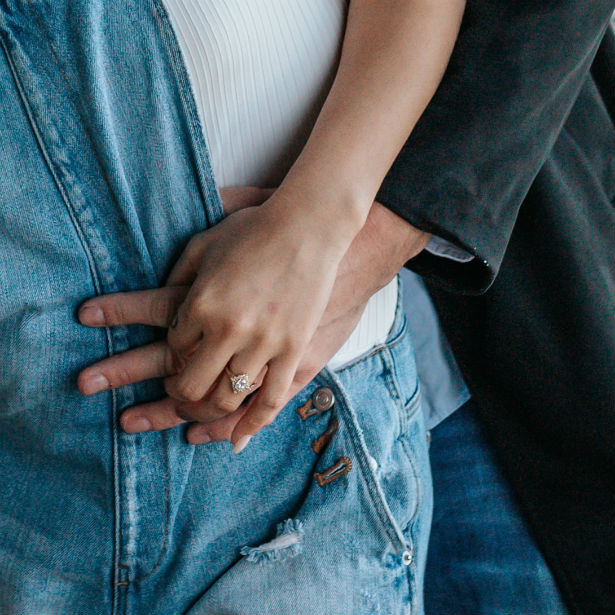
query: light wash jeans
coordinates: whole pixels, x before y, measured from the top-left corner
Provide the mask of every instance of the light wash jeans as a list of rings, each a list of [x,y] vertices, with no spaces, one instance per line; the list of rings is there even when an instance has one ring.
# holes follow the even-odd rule
[[[153,380],[86,397],[75,388],[79,371],[102,358],[159,339],[165,331],[139,325],[97,329],[80,326],[75,316],[78,306],[90,296],[159,286],[191,235],[217,223],[223,214],[184,66],[166,15],[157,0],[0,0],[0,440],[0,613],[20,614],[325,613],[419,613],[433,496],[414,355],[400,304],[388,340],[337,373],[324,369],[238,457],[225,442],[196,447],[186,444],[182,428],[131,436],[120,431],[117,419],[126,407],[163,396],[161,381]],[[334,394],[334,405],[315,413],[311,398],[316,391]]]

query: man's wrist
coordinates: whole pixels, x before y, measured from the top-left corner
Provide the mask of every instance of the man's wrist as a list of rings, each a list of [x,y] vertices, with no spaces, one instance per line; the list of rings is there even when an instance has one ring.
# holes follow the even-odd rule
[[[402,268],[407,261],[413,258],[423,250],[432,235],[413,226],[403,218],[377,201],[374,202],[368,216],[368,220],[374,227],[374,232],[381,242],[389,244],[394,250],[393,257],[396,271]]]
[[[342,263],[342,270],[355,272],[351,274],[361,281],[356,287],[357,292],[361,292],[366,300],[375,293],[388,284],[404,265],[410,259],[421,251],[429,239],[430,235],[414,227],[402,218],[378,202],[374,202],[363,227],[352,243]]]

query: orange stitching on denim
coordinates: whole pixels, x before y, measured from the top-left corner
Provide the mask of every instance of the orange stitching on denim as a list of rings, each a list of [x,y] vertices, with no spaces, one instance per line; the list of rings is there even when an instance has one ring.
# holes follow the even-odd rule
[[[129,566],[125,564],[118,564],[117,567],[122,570],[120,571],[125,573],[126,574],[121,576],[124,576],[129,574]],[[115,582],[116,587],[117,586],[125,586],[129,585],[130,582],[127,580],[124,580]]]
[[[312,442],[311,446],[314,452],[318,454],[326,447],[337,430],[338,426],[338,420],[333,418],[330,423],[326,430],[319,438]]]
[[[339,459],[335,464],[323,472],[321,473],[315,471],[314,476],[321,487],[339,477],[348,473],[352,467],[352,462],[348,457],[344,456]]]

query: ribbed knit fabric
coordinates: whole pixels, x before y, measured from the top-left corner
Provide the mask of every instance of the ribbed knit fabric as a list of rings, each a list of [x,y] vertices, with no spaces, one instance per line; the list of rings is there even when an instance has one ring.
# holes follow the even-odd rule
[[[339,57],[347,7],[345,0],[164,0],[185,60],[212,160],[213,170],[219,187],[246,185],[273,187],[278,186],[304,145],[333,80]],[[396,278],[370,299],[356,328],[327,366],[337,370],[375,345],[384,342],[393,322],[398,293],[398,284]]]

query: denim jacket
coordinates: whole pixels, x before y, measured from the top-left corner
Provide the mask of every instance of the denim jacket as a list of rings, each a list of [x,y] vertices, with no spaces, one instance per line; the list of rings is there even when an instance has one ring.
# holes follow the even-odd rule
[[[117,456],[122,440],[117,419],[126,407],[164,395],[159,380],[151,380],[86,398],[76,389],[77,374],[86,366],[106,357],[155,340],[154,328],[136,325],[99,329],[84,327],[76,318],[77,308],[88,296],[159,286],[190,237],[222,219],[221,201],[213,183],[206,147],[182,63],[166,15],[157,0],[106,3],[102,0],[0,1],[0,238],[0,327],[4,355],[0,363],[0,434],[2,522],[1,548],[7,537],[42,527],[37,549],[56,540],[61,552],[66,533],[47,509],[50,498],[62,510],[82,510],[92,531],[108,536],[109,512],[119,505],[113,495],[128,488],[117,481],[119,472],[132,472],[129,455]],[[76,569],[90,570],[94,562],[121,557],[110,539],[90,552],[85,548],[74,553]],[[124,444],[153,467],[164,467],[160,444],[166,436],[154,434],[147,450],[135,440]],[[144,496],[139,503],[155,527],[165,515],[157,498]],[[31,485],[19,470],[46,459],[53,473],[43,480],[40,468],[34,474],[42,484]],[[23,484],[52,496],[27,499],[19,488]],[[143,559],[160,548],[154,541],[138,545]],[[147,480],[164,494],[164,476],[151,472]],[[0,563],[14,569],[17,564],[0,548]],[[115,522],[116,543],[125,530]],[[22,563],[36,577],[37,564]],[[123,569],[109,567],[109,574],[119,575]],[[9,519],[23,519],[22,530]],[[76,453],[91,449],[91,458]]]
[[[3,148],[0,181],[1,220],[14,242],[1,248],[2,271],[10,270],[19,284],[4,283],[0,319],[13,318],[15,335],[25,336],[12,346],[23,350],[23,356],[9,358],[25,369],[32,360],[29,353],[44,329],[48,336],[62,335],[68,358],[97,358],[104,352],[116,353],[152,340],[152,330],[136,326],[114,328],[108,335],[102,330],[83,331],[73,312],[87,296],[159,286],[189,237],[222,219],[221,201],[214,183],[206,146],[184,68],[167,17],[158,0],[113,3],[112,8],[102,1],[36,2],[9,0],[0,4],[0,44],[2,48],[2,119],[0,126]],[[154,394],[151,383],[133,387],[135,398],[128,391],[113,394],[116,410],[137,402],[140,394]],[[15,203],[7,209],[8,196],[13,197],[17,185],[25,203],[38,202],[38,214],[35,218],[23,204]],[[28,238],[33,227],[50,239],[33,246]],[[71,305],[52,306],[57,288]],[[50,387],[64,380],[62,373],[48,375]],[[26,317],[21,287],[28,298]],[[67,361],[58,361],[57,370],[66,369]],[[36,299],[32,299],[31,287],[37,288]],[[32,245],[26,256],[22,246]]]

